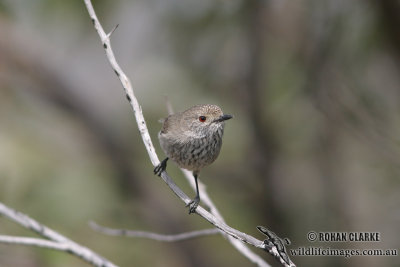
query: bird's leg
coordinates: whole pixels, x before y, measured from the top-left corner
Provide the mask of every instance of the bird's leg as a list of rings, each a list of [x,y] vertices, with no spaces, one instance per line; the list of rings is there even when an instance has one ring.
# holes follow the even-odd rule
[[[193,175],[195,179],[196,189],[196,195],[194,199],[185,206],[189,206],[189,214],[194,213],[198,205],[199,205],[200,199],[198,185],[198,180],[197,182],[198,177],[198,173],[196,172],[194,172]]]
[[[154,174],[159,175],[157,176],[161,176],[161,173],[165,170],[167,166],[167,162],[169,158],[167,156],[163,161],[159,162],[161,163],[157,165],[154,169]]]

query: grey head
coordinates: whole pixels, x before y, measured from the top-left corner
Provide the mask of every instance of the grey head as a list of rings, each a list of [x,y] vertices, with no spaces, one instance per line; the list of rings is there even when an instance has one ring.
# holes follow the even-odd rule
[[[182,112],[171,115],[165,119],[162,127],[161,134],[173,134],[178,137],[184,138],[200,138],[209,135],[218,131],[223,131],[225,121],[232,118],[232,116],[222,112],[221,108],[215,105],[209,104],[200,104],[192,107]]]

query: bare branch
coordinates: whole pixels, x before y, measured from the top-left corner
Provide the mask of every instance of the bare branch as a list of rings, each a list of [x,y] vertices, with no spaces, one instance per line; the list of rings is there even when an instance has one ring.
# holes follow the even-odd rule
[[[68,244],[64,243],[60,243],[43,239],[39,238],[35,238],[25,237],[14,236],[0,235],[0,243],[8,244],[23,245],[31,246],[35,246],[43,248],[52,249],[62,251],[68,251],[69,247]]]
[[[166,107],[168,114],[168,115],[172,115],[174,113],[172,105],[168,97],[168,96],[165,95],[164,98]]]
[[[123,229],[116,229],[104,227],[99,225],[94,222],[90,222],[90,226],[95,230],[104,234],[115,236],[122,236],[140,238],[144,238],[151,239],[159,241],[168,242],[173,242],[186,240],[210,235],[220,234],[220,230],[216,228],[181,233],[173,235],[167,235],[144,231],[131,230]]]
[[[86,6],[90,17],[95,28],[100,38],[106,53],[109,63],[120,80],[126,94],[126,96],[134,112],[138,127],[145,146],[153,166],[157,166],[160,162],[154,148],[145,122],[141,108],[134,94],[131,83],[116,61],[114,54],[111,48],[110,39],[104,31],[97,17],[90,0],[84,0]],[[208,212],[199,205],[196,210],[196,213],[208,221],[226,234],[243,242],[264,250],[266,250],[277,258],[285,266],[295,266],[293,263],[287,264],[284,259],[280,257],[279,253],[276,247],[268,248],[264,242],[237,230],[229,226],[225,223]],[[174,193],[187,205],[191,200],[174,182],[165,171],[161,173],[161,177]]]
[[[16,244],[29,245],[49,248],[68,252],[95,266],[112,267],[117,267],[117,266],[89,249],[76,243],[51,229],[43,225],[26,215],[10,208],[0,202],[0,215],[2,215],[22,226],[52,241],[34,238],[15,237],[5,236],[0,236],[0,242],[10,244]]]

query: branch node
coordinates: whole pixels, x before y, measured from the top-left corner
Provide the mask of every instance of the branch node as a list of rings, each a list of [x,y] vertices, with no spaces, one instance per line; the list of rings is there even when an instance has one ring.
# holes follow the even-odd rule
[[[264,247],[263,248],[263,249],[269,252],[273,251],[275,248],[279,254],[275,254],[275,257],[278,258],[289,266],[293,266],[290,259],[286,249],[285,244],[290,246],[291,242],[288,238],[281,239],[280,237],[270,230],[262,226],[257,226],[257,229],[262,233],[268,237],[263,242]]]
[[[119,24],[115,24],[117,25],[115,26],[114,27],[107,35],[107,39],[111,39],[110,38],[114,31],[118,28]]]

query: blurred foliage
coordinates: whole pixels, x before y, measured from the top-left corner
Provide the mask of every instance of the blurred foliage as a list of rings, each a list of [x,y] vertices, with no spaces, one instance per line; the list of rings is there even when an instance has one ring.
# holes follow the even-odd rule
[[[317,246],[337,248],[398,248],[400,151],[399,147],[400,125],[400,38],[399,1],[308,1],[270,0],[194,1],[170,0],[92,1],[105,30],[121,25],[113,35],[112,43],[117,59],[132,81],[160,158],[164,156],[156,139],[160,126],[157,120],[167,115],[163,96],[168,96],[175,110],[182,110],[199,103],[216,103],[235,118],[227,123],[222,151],[217,161],[202,172],[200,177],[228,224],[261,239],[255,227],[261,224],[293,242],[290,248]],[[118,80],[110,68],[82,1],[9,1],[0,1],[0,178],[0,201],[27,214],[106,257],[120,266],[254,266],[219,235],[170,244],[149,240],[109,237],[92,231],[87,223],[92,220],[109,227],[145,230],[169,234],[210,227],[197,216],[188,216],[185,207],[158,178],[154,176],[131,111]],[[35,248],[0,245],[0,266],[88,266],[83,262],[67,254]],[[397,257],[292,257],[297,266],[398,266]],[[369,231],[381,233],[382,241],[378,243],[309,243],[305,235],[310,231]],[[0,235],[35,235],[0,217]],[[174,164],[169,164],[168,172],[189,195],[194,194]],[[280,266],[270,256],[262,255],[272,266]]]

